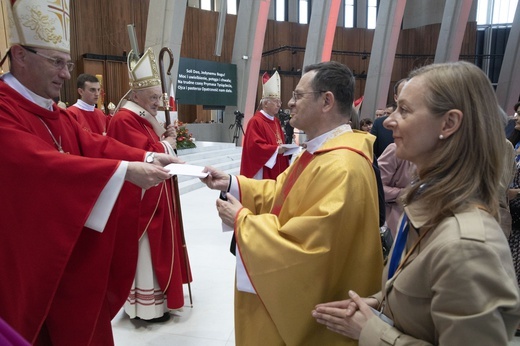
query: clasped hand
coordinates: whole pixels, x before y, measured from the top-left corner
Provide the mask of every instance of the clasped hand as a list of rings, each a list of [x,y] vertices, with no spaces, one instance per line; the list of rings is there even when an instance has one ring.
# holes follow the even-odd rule
[[[328,329],[356,340],[360,337],[361,331],[364,327],[369,319],[375,317],[371,307],[376,308],[377,304],[377,300],[373,298],[362,298],[352,290],[348,292],[351,299],[320,304],[316,305],[315,310],[312,311],[312,315],[318,323],[325,325]]]

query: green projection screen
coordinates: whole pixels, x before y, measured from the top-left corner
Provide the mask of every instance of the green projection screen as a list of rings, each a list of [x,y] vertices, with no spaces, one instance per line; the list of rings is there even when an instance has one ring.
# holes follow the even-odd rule
[[[175,99],[178,104],[206,105],[217,106],[237,106],[237,70],[235,64],[227,64],[210,61],[187,58],[180,58],[177,82],[177,87],[175,93]]]

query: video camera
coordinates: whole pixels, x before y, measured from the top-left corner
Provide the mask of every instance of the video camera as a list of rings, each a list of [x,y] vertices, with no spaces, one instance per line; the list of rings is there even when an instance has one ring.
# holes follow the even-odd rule
[[[233,138],[233,142],[235,142],[238,146],[238,139],[241,131],[243,135],[245,134],[241,123],[244,118],[244,113],[243,113],[238,110],[236,110],[235,112],[234,110],[235,118],[235,122],[229,126],[229,129],[233,129],[236,126]]]
[[[288,121],[290,120],[290,113],[286,112],[281,109],[278,112],[278,117],[281,123],[284,124]]]
[[[234,111],[234,113],[236,117],[237,120],[240,119],[244,118],[244,113],[242,113],[238,110]]]

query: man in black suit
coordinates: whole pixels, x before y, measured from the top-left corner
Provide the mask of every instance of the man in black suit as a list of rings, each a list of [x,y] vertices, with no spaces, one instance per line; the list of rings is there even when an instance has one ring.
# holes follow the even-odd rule
[[[374,143],[374,154],[377,159],[389,144],[393,142],[393,135],[391,130],[386,129],[383,125],[384,120],[389,116],[387,115],[380,117],[375,119],[370,133],[377,137]]]
[[[396,107],[396,103],[392,103],[387,105],[384,116],[375,119],[370,133],[376,136],[376,140],[374,144],[374,152],[375,158],[379,157],[390,143],[393,143],[393,135],[391,130],[386,129],[383,125],[384,120],[394,111]],[[400,79],[394,86],[394,101],[397,102],[397,99],[406,79]]]

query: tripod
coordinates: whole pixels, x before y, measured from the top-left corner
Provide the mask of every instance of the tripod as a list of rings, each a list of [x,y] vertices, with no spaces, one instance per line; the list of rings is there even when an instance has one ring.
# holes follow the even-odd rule
[[[235,111],[236,117],[235,116],[235,121],[234,123],[230,125],[229,129],[231,129],[235,128],[232,142],[234,142],[237,146],[238,144],[238,139],[241,131],[243,136],[244,135],[245,135],[241,122],[242,118],[243,120],[244,115],[238,111]]]

